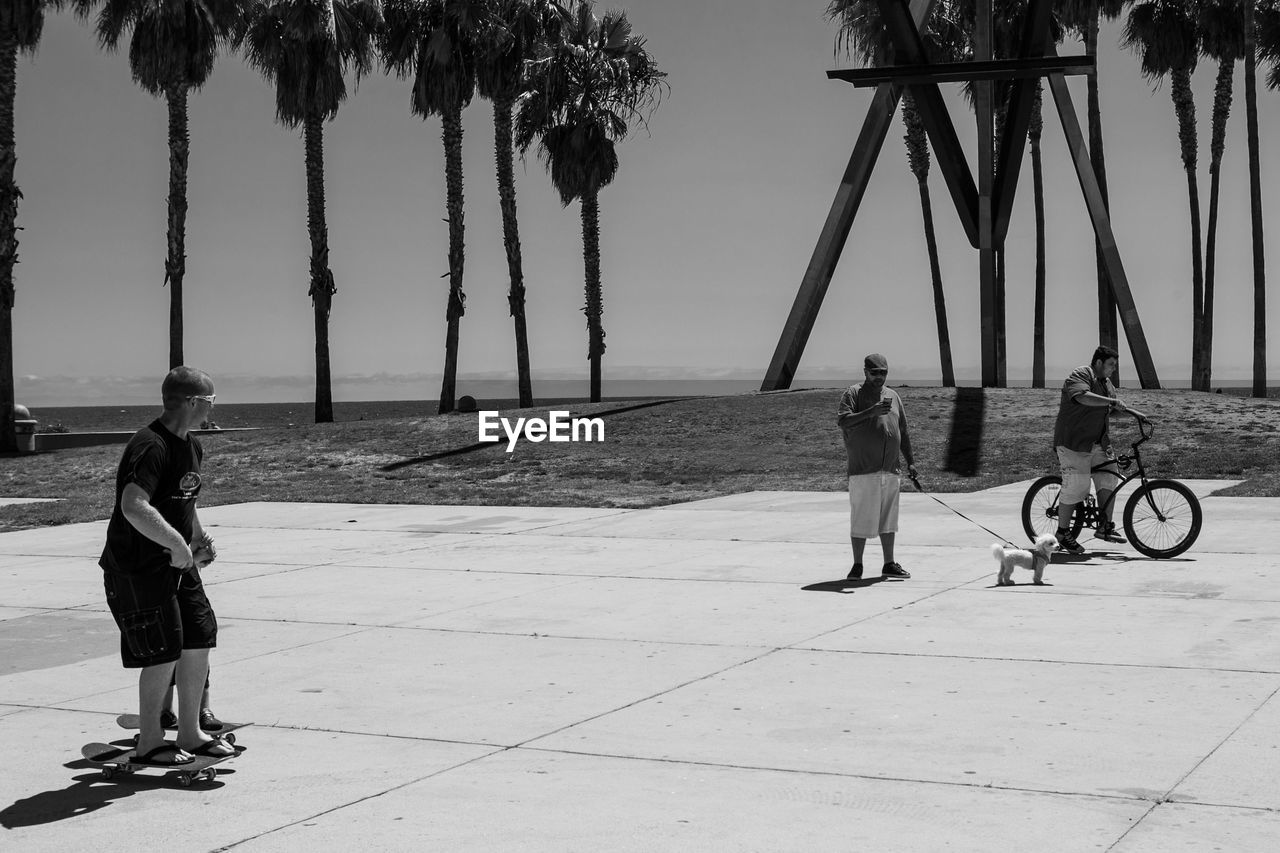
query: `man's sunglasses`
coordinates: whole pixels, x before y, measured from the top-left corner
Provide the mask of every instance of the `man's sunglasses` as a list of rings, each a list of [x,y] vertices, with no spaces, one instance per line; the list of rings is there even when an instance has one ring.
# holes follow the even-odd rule
[[[211,406],[215,404],[216,394],[209,395],[190,395],[188,399],[202,400],[210,404]]]
[[[879,376],[887,376],[888,373],[888,369],[882,368],[877,368],[873,369],[865,369],[869,374]]]

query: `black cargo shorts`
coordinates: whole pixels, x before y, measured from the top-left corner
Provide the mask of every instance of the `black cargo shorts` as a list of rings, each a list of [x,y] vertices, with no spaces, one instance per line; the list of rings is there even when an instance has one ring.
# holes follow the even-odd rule
[[[178,661],[183,649],[215,648],[216,644],[217,621],[197,569],[182,571],[168,567],[159,571],[135,575],[104,571],[104,586],[109,607],[121,632],[121,657],[124,668],[138,668]]]

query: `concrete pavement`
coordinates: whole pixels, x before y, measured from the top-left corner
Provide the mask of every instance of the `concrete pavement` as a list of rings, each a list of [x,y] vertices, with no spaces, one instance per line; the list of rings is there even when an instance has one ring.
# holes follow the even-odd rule
[[[904,494],[898,558],[914,575],[908,582],[877,579],[879,545],[868,543],[868,579],[848,584],[847,502],[843,494],[759,492],[649,510],[253,503],[200,510],[221,551],[205,575],[222,629],[213,660],[213,709],[224,718],[257,720],[241,737],[248,754],[220,765],[217,781],[184,789],[154,770],[107,782],[78,754],[81,743],[122,738],[113,717],[136,709],[136,676],[118,666],[118,635],[103,602],[97,558],[106,523],[0,534],[0,726],[7,757],[0,778],[0,846],[17,851],[69,851],[153,840],[174,851],[428,850],[633,851],[669,850],[1068,851],[1274,850],[1280,822],[1280,544],[1269,538],[1280,505],[1270,499],[1211,497],[1224,481],[1192,481],[1206,512],[1200,541],[1178,560],[1148,561],[1129,547],[1092,542],[1089,558],[1051,564],[1044,586],[995,587],[989,532],[1018,538],[1022,483],[967,495],[939,495],[971,523],[922,494]]]

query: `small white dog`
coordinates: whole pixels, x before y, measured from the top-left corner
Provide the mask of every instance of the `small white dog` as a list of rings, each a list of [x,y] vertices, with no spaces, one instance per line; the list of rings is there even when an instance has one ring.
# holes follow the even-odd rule
[[[1057,537],[1049,532],[1036,538],[1034,546],[1031,550],[1007,548],[1000,544],[992,544],[991,552],[1000,565],[997,582],[999,586],[1013,585],[1012,575],[1014,567],[1021,567],[1033,570],[1035,584],[1042,585],[1044,569],[1049,564],[1052,554],[1057,546]]]

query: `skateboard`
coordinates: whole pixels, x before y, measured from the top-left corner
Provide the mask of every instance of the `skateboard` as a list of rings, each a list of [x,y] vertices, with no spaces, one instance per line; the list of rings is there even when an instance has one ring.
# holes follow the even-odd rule
[[[245,747],[236,747],[234,753],[222,756],[194,756],[192,762],[175,765],[164,765],[133,762],[137,751],[131,746],[124,746],[101,743],[91,743],[82,747],[82,757],[100,767],[104,779],[111,779],[118,774],[131,775],[140,769],[147,768],[173,772],[183,787],[190,787],[195,780],[212,781],[216,775],[214,765],[239,756]]]
[[[228,735],[236,730],[253,724],[252,722],[246,723],[223,722],[218,729],[204,729],[207,733],[219,736]],[[116,719],[117,724],[122,728],[132,730],[140,730],[140,717],[136,714],[121,714]],[[234,744],[235,736],[229,736],[228,740]],[[176,730],[176,726],[166,728],[171,731]]]

